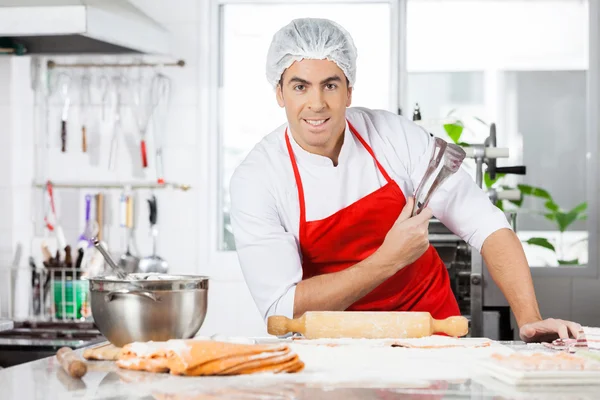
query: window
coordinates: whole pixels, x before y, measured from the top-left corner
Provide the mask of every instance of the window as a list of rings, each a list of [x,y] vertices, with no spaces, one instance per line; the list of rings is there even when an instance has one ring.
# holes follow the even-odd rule
[[[353,94],[353,105],[392,110],[395,105],[392,75],[391,4],[385,1],[379,2],[311,3],[294,4],[290,2],[279,4],[221,4],[221,42],[222,46],[219,115],[219,128],[222,142],[220,164],[220,209],[222,213],[220,232],[220,250],[235,250],[235,245],[229,220],[230,199],[228,186],[233,172],[257,142],[286,121],[284,110],[277,105],[274,91],[267,82],[265,76],[266,56],[273,34],[293,19],[306,16],[332,19],[339,23],[350,32],[358,49],[357,80]]]
[[[427,126],[431,132],[448,140],[452,140],[442,125],[453,120],[461,121],[465,126],[460,142],[483,143],[489,133],[488,123],[496,122],[498,147],[510,147],[511,158],[498,160],[498,165],[527,165],[527,175],[505,175],[494,186],[520,187],[524,193],[529,193],[529,187],[539,188],[536,195],[526,194],[520,207],[503,201],[502,207],[517,213],[517,232],[523,242],[528,260],[532,267],[567,265],[573,267],[588,264],[588,229],[586,204],[590,195],[587,185],[587,85],[589,29],[588,28],[588,1],[490,1],[480,2],[452,0],[407,1],[407,99],[410,109],[418,102],[423,119],[432,121]],[[472,159],[467,168],[474,174]]]

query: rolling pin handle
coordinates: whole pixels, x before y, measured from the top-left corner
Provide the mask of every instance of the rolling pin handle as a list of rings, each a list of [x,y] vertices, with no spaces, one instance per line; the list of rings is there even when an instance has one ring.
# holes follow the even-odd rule
[[[305,334],[305,315],[298,319],[290,319],[284,316],[269,316],[267,324],[267,330],[269,334],[276,336],[283,336],[289,333],[298,333]]]
[[[74,378],[80,378],[86,374],[87,370],[87,366],[85,362],[79,360],[71,348],[67,347],[61,347],[57,352],[56,356],[61,366],[68,375]]]
[[[458,337],[465,336],[468,332],[468,321],[465,317],[461,316],[453,316],[447,318],[443,320],[437,320],[432,318],[432,327],[433,333],[443,333],[450,336],[454,337]]]

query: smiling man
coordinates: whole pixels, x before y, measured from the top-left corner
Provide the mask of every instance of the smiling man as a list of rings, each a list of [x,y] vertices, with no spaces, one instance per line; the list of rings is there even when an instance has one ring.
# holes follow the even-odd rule
[[[551,319],[543,320],[538,308],[528,264],[519,240],[509,225],[505,216],[463,170],[450,177],[432,199],[428,208],[415,217],[410,217],[413,201],[411,196],[424,175],[435,139],[410,120],[386,111],[350,107],[356,75],[357,52],[351,37],[341,26],[329,20],[306,18],[293,21],[274,35],[267,58],[267,78],[275,89],[278,104],[285,109],[287,123],[276,129],[255,146],[233,175],[230,187],[232,203],[231,217],[238,255],[246,282],[263,318],[273,315],[298,317],[307,311],[323,310],[398,311],[427,311],[438,319],[460,314],[446,268],[435,249],[428,241],[428,222],[433,215],[482,254],[494,279],[506,297],[516,317],[522,339],[529,341],[575,336],[580,328],[577,323]]]

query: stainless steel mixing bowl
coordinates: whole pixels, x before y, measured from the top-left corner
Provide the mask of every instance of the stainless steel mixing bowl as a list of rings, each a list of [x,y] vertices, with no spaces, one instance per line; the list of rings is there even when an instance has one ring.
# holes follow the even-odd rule
[[[185,339],[193,337],[203,324],[207,310],[208,276],[173,275],[130,274],[133,280],[122,280],[114,276],[105,276],[89,278],[90,298],[93,318],[99,330],[113,345],[120,347],[135,341],[165,341],[171,339]]]

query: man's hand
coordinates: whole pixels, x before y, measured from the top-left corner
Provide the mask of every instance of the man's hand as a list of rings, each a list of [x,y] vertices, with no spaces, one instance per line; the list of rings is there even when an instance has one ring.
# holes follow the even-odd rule
[[[526,342],[550,342],[558,338],[567,339],[570,337],[577,338],[581,329],[580,325],[573,322],[550,318],[548,319],[534,322],[523,325],[520,329],[520,339]]]
[[[398,270],[416,261],[429,247],[428,232],[429,221],[432,216],[432,211],[428,208],[423,209],[417,216],[410,217],[415,199],[409,197],[401,213],[387,234],[385,240],[378,250],[378,256],[387,264]]]

